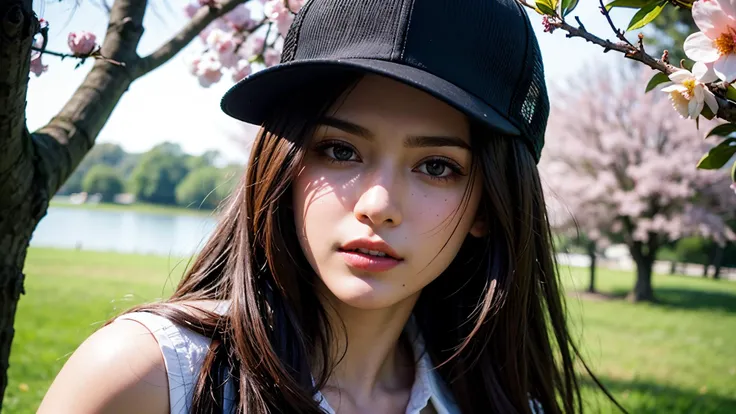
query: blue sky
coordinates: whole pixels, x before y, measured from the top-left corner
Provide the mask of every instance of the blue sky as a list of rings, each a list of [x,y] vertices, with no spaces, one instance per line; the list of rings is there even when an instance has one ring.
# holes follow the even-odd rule
[[[185,151],[196,154],[211,149],[218,149],[231,161],[244,161],[247,151],[233,138],[254,136],[255,128],[230,119],[219,111],[219,99],[233,83],[225,75],[220,82],[205,90],[188,71],[184,60],[201,46],[196,38],[193,44],[160,68],[133,83],[116,108],[100,134],[98,141],[117,143],[128,151],[139,152],[144,151],[161,142],[168,141],[179,143]],[[29,129],[34,130],[42,126],[58,112],[80,84],[93,65],[89,61],[75,71],[76,60],[70,59],[62,61],[52,56],[44,56],[43,61],[50,67],[41,77],[31,76],[28,93],[27,116]],[[545,64],[547,83],[551,86],[572,76],[591,63],[612,64],[624,58],[613,53],[603,54],[601,48],[580,39],[567,39],[562,32],[542,33],[541,17],[532,12],[531,19],[537,33]],[[106,29],[107,17],[96,1],[54,1],[34,0],[34,11],[50,23],[49,50],[67,52],[66,39],[69,32],[84,30],[94,32],[100,40]],[[176,33],[187,20],[182,11],[187,0],[152,0],[144,20],[145,31],[139,47],[139,55],[148,54]],[[581,0],[574,14],[580,17],[588,30],[602,37],[612,38],[613,34],[596,7],[596,0]],[[625,28],[632,13],[624,10],[613,13],[614,21]]]

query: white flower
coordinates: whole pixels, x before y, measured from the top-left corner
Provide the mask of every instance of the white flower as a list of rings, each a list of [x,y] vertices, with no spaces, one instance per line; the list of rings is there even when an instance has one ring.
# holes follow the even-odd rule
[[[672,102],[673,106],[683,118],[687,118],[696,119],[700,114],[706,104],[714,114],[717,113],[718,105],[715,96],[705,85],[718,79],[712,69],[703,63],[698,61],[693,68],[693,72],[683,69],[677,71],[668,76],[674,84],[663,88],[662,91],[668,93]]]
[[[684,50],[688,57],[696,61],[713,64],[713,68],[718,77],[727,82],[732,82],[736,80],[736,0],[697,0],[692,7],[692,13],[693,19],[701,31],[691,34],[684,43]]]

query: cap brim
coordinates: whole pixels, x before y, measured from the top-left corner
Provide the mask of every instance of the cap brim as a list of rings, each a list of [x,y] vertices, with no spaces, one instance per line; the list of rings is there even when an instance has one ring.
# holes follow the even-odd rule
[[[221,105],[222,110],[231,117],[253,124],[260,125],[269,115],[278,101],[284,96],[302,85],[310,83],[316,78],[329,79],[329,74],[347,70],[353,70],[385,76],[426,92],[452,106],[500,133],[515,136],[520,135],[520,131],[514,124],[492,107],[477,97],[461,88],[435,75],[417,68],[393,62],[373,59],[340,59],[338,60],[301,60],[277,65],[258,72],[243,79],[230,89],[222,98]]]

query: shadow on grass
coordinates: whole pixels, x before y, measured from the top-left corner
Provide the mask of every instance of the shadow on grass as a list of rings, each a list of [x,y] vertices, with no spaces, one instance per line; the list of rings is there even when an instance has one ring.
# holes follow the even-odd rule
[[[604,385],[614,396],[618,402],[631,414],[657,414],[661,413],[676,414],[729,414],[736,413],[736,397],[729,397],[709,393],[707,389],[698,391],[681,389],[644,380],[623,381],[602,377],[601,380]],[[601,393],[591,379],[584,378],[582,384],[585,391],[594,392],[597,397],[593,401],[586,397],[586,412],[618,412],[614,405]]]
[[[668,308],[688,310],[696,310],[717,311],[729,313],[736,313],[736,294],[725,292],[706,291],[693,289],[687,289],[667,287],[655,287],[654,288],[655,301],[653,305]],[[608,293],[598,294],[611,300],[625,300],[628,291],[624,290],[618,290]]]
[[[683,309],[719,311],[723,312],[736,313],[736,294],[721,292],[668,288],[655,288],[655,293],[658,305]]]

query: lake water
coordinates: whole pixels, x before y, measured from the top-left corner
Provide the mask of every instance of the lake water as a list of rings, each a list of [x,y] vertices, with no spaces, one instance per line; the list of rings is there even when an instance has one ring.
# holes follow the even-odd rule
[[[216,219],[210,216],[180,215],[170,215],[129,211],[116,211],[55,207],[50,207],[47,214],[42,220],[34,233],[30,245],[36,247],[77,248],[85,250],[110,251],[125,253],[141,253],[168,256],[188,256],[198,252],[216,226]]]
[[[56,207],[50,207],[47,214],[36,229],[30,244],[35,247],[72,248],[87,250],[127,253],[152,254],[163,256],[186,257],[197,253],[214,229],[217,222],[214,217],[203,215],[170,215],[158,213],[147,213],[131,211],[117,211]],[[586,255],[558,253],[557,257],[560,264],[576,267],[588,267],[591,261]],[[610,260],[599,260],[599,266],[630,270],[635,267],[629,257]],[[689,265],[679,270],[686,274],[700,276],[702,272],[702,265]],[[670,262],[655,262],[655,271],[661,273],[669,273]],[[736,280],[736,270],[723,269],[723,277]]]

